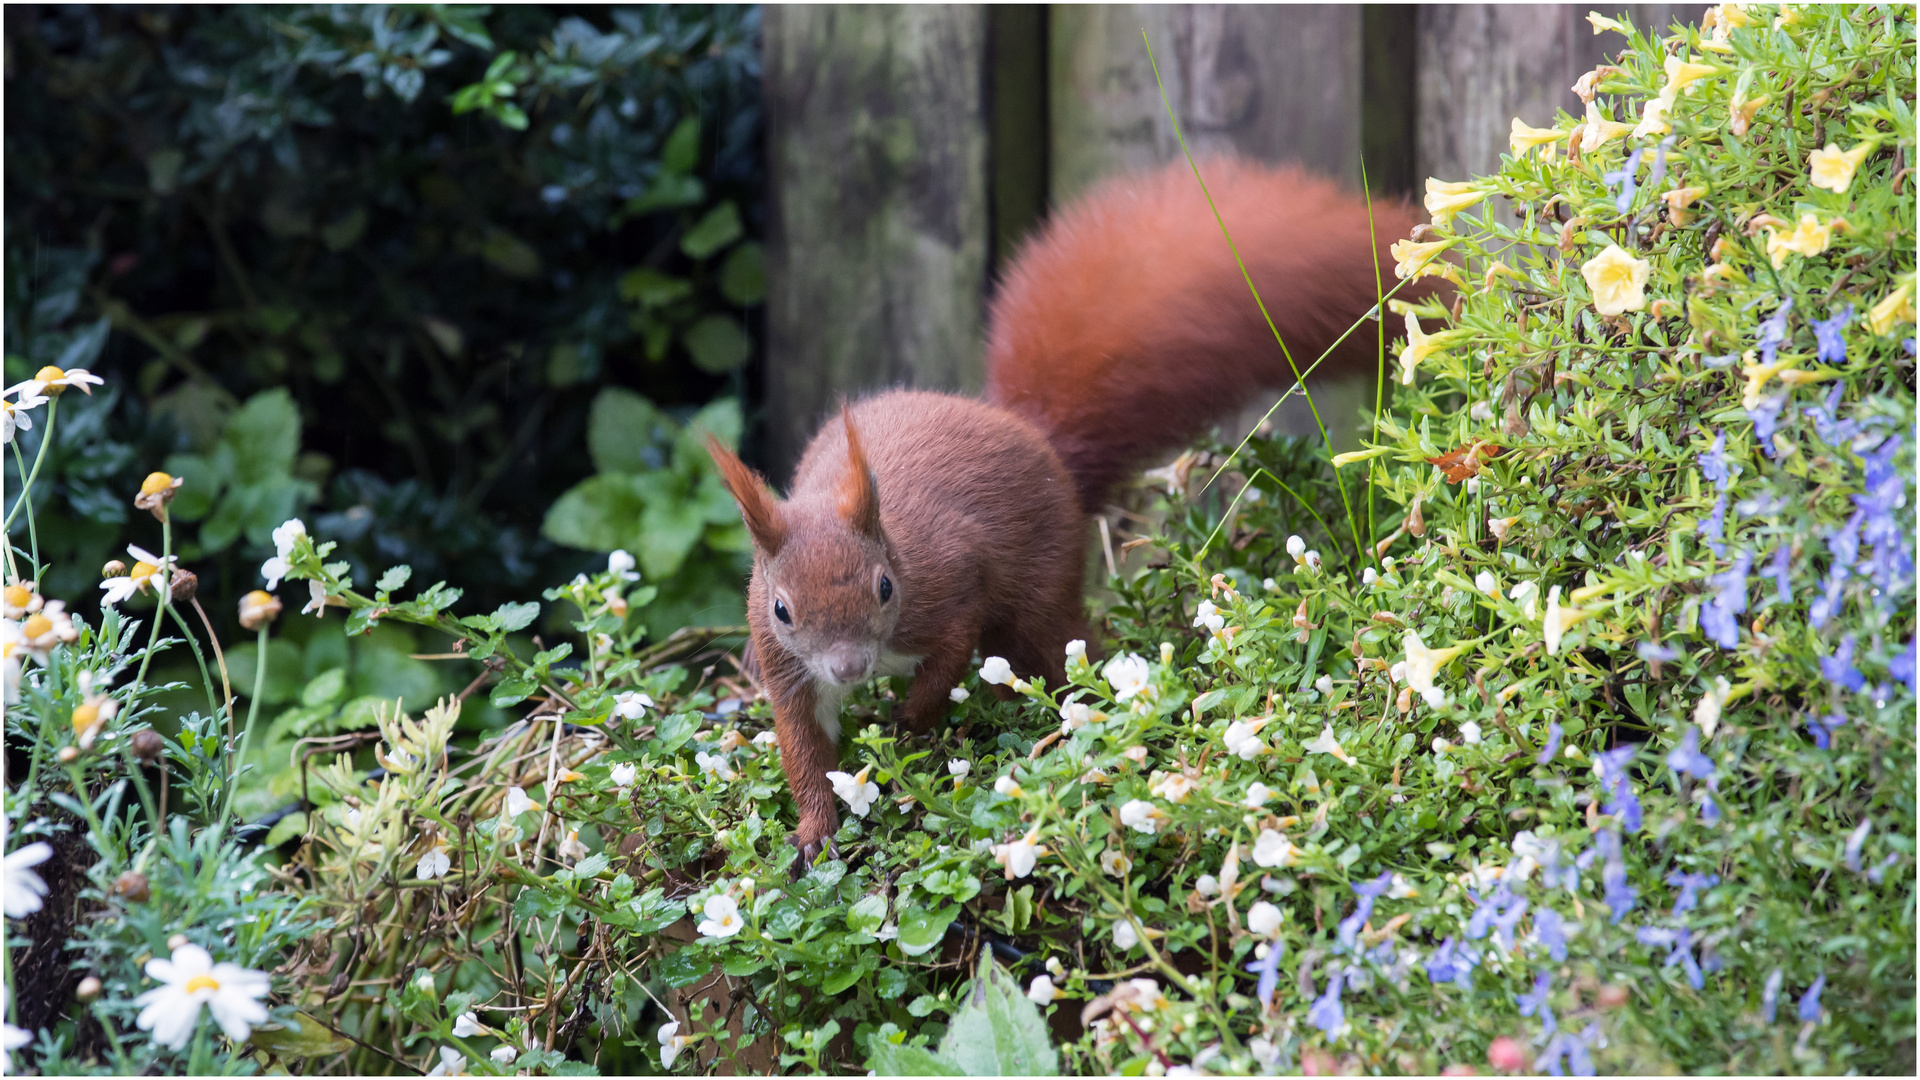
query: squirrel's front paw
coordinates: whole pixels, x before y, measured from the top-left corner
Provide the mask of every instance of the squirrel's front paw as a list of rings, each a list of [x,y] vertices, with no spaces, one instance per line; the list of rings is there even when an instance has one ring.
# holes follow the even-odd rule
[[[837,821],[829,820],[825,822],[802,820],[792,840],[799,851],[790,874],[796,880],[806,874],[824,850],[831,859],[838,859],[837,847],[832,837],[837,828]]]

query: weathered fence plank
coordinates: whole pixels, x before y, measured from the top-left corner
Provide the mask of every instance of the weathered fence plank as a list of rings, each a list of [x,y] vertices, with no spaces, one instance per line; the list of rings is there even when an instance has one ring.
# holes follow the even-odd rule
[[[1264,161],[1297,161],[1327,175],[1357,183],[1361,100],[1361,9],[1331,5],[1247,6],[1205,5],[1054,5],[1050,10],[1051,197],[1057,206],[1102,177],[1164,163],[1181,154],[1140,36],[1147,31],[1170,100],[1195,154],[1233,152]]]
[[[1577,79],[1624,46],[1626,39],[1615,33],[1595,34],[1585,15],[1594,8],[1584,5],[1510,5],[1468,4],[1422,6],[1418,12],[1416,157],[1418,178],[1460,179],[1494,171],[1508,144],[1509,125],[1514,116],[1533,126],[1550,126],[1558,109],[1577,114],[1585,107],[1570,89]],[[1680,4],[1615,5],[1598,7],[1606,15],[1629,14],[1637,26],[1665,26],[1679,13],[1698,11]]]
[[[987,14],[977,5],[886,6],[767,6],[764,18],[764,82],[769,144],[769,284],[764,463],[783,479],[809,435],[842,396],[878,386],[900,385],[973,390],[981,384],[981,321],[989,251],[987,116],[984,98]]]

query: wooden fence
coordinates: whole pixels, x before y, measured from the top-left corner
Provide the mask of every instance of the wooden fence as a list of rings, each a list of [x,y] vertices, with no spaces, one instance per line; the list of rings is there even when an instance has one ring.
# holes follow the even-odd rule
[[[1544,127],[1558,110],[1579,111],[1571,84],[1624,40],[1592,33],[1585,6],[863,5],[765,8],[764,75],[771,183],[764,462],[782,479],[816,425],[841,396],[891,384],[974,391],[981,384],[983,315],[996,268],[1052,206],[1110,174],[1164,163],[1180,155],[1140,35],[1144,28],[1181,127],[1196,151],[1229,151],[1267,161],[1295,161],[1358,187],[1362,165],[1375,192],[1412,195],[1427,175],[1455,180],[1496,167],[1513,117]],[[1614,4],[1600,8],[1646,26],[1699,15],[1694,7]]]

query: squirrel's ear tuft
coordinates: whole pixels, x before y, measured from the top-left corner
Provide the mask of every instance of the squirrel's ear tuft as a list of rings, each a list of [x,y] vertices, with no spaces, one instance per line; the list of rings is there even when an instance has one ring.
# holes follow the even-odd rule
[[[843,402],[842,417],[848,452],[848,469],[843,478],[838,495],[838,510],[842,517],[852,528],[873,539],[880,539],[879,501],[876,484],[863,452],[849,408]]]
[[[756,546],[767,556],[776,556],[787,539],[787,527],[779,505],[761,476],[742,462],[737,456],[710,433],[707,438],[707,449],[720,473],[723,482],[738,503],[745,524]]]

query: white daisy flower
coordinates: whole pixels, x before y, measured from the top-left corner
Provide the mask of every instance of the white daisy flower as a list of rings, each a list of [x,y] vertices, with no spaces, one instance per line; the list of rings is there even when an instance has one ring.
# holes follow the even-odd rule
[[[168,580],[178,558],[170,555],[164,559],[135,545],[131,545],[125,550],[135,561],[126,575],[108,578],[99,583],[104,592],[101,604],[105,606],[115,606],[140,592],[166,589]]]
[[[5,916],[12,918],[24,918],[42,908],[42,898],[48,894],[48,886],[33,868],[52,856],[52,847],[44,841],[37,841],[5,854],[3,871],[0,875],[0,885],[3,889],[3,904]],[[8,828],[6,818],[0,815],[0,844],[5,844]]]
[[[134,1003],[143,1007],[136,1019],[137,1028],[152,1031],[155,1043],[180,1051],[190,1042],[204,1003],[223,1032],[237,1044],[246,1041],[254,1025],[267,1021],[269,1012],[259,1001],[271,991],[271,980],[267,974],[228,962],[215,963],[205,948],[188,942],[173,949],[171,959],[153,958],[145,966],[146,974],[163,984],[138,996]]]

